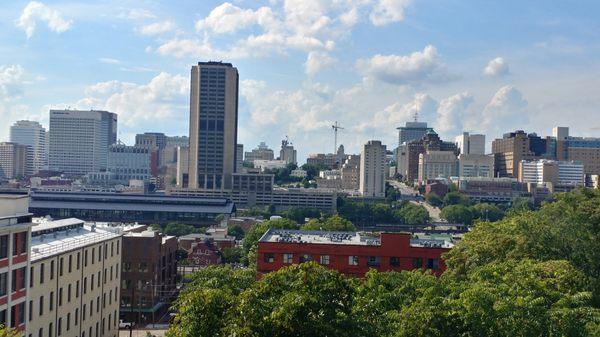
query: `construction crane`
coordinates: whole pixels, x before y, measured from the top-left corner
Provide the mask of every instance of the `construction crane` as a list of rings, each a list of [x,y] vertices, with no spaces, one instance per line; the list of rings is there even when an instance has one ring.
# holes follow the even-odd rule
[[[339,125],[337,121],[336,120],[333,126],[332,124],[332,128],[334,131],[334,149],[333,153],[336,154],[337,152],[337,140],[338,130],[343,130],[344,128],[340,126]]]

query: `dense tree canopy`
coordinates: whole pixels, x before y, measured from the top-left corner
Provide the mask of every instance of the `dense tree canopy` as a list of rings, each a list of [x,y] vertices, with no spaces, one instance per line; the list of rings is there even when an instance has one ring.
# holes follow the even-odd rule
[[[170,327],[169,337],[221,336],[403,336],[475,337],[480,336],[600,336],[600,191],[583,190],[559,195],[555,202],[543,204],[539,211],[522,210],[508,213],[507,217],[494,222],[479,221],[451,251],[444,255],[447,270],[440,278],[421,270],[381,273],[372,270],[362,279],[350,278],[312,262],[281,269],[256,279],[252,269],[238,270],[227,267],[212,267],[194,274],[191,285],[185,289],[177,304],[179,310],[175,324]],[[266,224],[261,231],[270,226],[290,226],[284,219]],[[488,209],[488,217],[493,209],[486,206],[479,209]]]
[[[396,224],[419,225],[428,223],[429,219],[429,214],[425,207],[406,201],[390,203],[376,203],[358,202],[343,198],[338,199],[338,200],[338,214],[344,218],[359,226],[367,226],[377,224]]]
[[[349,221],[337,215],[334,215],[322,221],[313,219],[301,226],[301,230],[314,230],[337,231],[355,231],[356,229],[354,225]]]

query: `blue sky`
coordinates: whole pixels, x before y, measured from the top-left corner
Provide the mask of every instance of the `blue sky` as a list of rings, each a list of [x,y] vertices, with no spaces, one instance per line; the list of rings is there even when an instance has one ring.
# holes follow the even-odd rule
[[[546,135],[554,125],[570,126],[574,135],[600,136],[600,57],[599,1],[572,1],[344,0],[322,1],[293,0],[249,1],[118,1],[5,1],[0,4],[0,140],[8,139],[8,126],[17,119],[34,119],[46,124],[50,108],[106,109],[119,113],[119,136],[129,144],[137,132],[158,131],[173,135],[188,134],[189,69],[196,61],[221,60],[232,62],[240,72],[239,140],[249,149],[264,140],[274,149],[287,134],[304,158],[308,153],[332,151],[333,135],[330,126],[336,120],[346,128],[338,136],[349,152],[355,152],[368,139],[380,139],[391,148],[397,146],[396,127],[410,120],[415,111],[448,140],[463,131],[486,133],[488,140],[518,128]]]

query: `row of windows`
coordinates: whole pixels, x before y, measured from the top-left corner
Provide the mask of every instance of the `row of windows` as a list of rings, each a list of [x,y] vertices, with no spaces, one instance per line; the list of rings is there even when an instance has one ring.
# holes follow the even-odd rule
[[[102,304],[100,296],[97,296],[96,301],[96,312],[100,313],[100,307],[105,308],[108,300],[108,305],[112,305],[113,301],[117,302],[118,292],[118,287],[110,290],[107,298],[107,293],[104,293],[102,297]],[[81,320],[86,321],[86,315],[92,316],[94,308],[94,299],[91,299],[89,307],[89,314],[87,310],[87,304],[83,304]],[[44,296],[40,296],[38,302],[38,316],[42,317],[44,314],[46,304],[45,303],[46,298]],[[48,297],[48,311],[51,312],[55,309],[55,295],[53,291],[51,291]],[[34,300],[29,300],[29,321],[31,321],[35,318],[34,309]],[[63,288],[60,288],[57,296],[56,297],[57,303],[59,307],[63,305]],[[67,295],[67,302],[71,302],[71,285],[69,285]],[[77,281],[77,286],[75,292],[75,298],[79,298],[79,281]],[[79,309],[75,309],[75,316],[79,318]]]
[[[63,318],[65,323],[64,331],[68,332],[71,328],[71,313],[68,313],[65,317],[58,318],[56,329],[57,335],[61,337],[63,330]],[[95,329],[94,331],[91,325],[88,331],[88,336],[94,337],[93,331],[96,337],[100,336],[100,332],[103,336],[105,332],[106,322],[106,318],[103,318],[102,321],[101,331],[99,331],[100,327],[100,322],[99,321],[95,323]],[[108,330],[111,330],[111,322],[112,324],[112,329],[117,329],[117,314],[116,309],[113,313],[109,313],[108,318]],[[48,324],[47,337],[53,337],[54,330],[54,326],[52,322]],[[73,318],[73,322],[74,326],[78,326],[79,322],[79,309],[76,309]],[[39,328],[37,335],[37,337],[44,337],[44,328]],[[86,337],[86,331],[84,330],[81,335],[81,337]],[[28,337],[35,337],[31,332]],[[82,316],[82,321],[84,321],[85,315]]]
[[[19,255],[28,252],[28,232],[21,232],[19,233],[13,233],[12,236],[13,240],[12,251],[13,256]],[[8,245],[10,237],[10,234],[0,235],[0,259],[8,258]]]
[[[12,270],[11,285],[11,293],[20,290],[24,289],[26,285],[26,268],[25,267],[21,268]],[[0,296],[6,296],[8,292],[8,272],[3,272],[5,273],[0,273]]]
[[[432,269],[436,270],[440,268],[439,259],[435,258],[428,258],[426,265],[423,264],[426,259],[419,257],[410,258],[413,268],[421,268],[425,267],[428,269]],[[381,256],[366,256],[366,265],[372,267],[379,267],[381,264]],[[358,266],[360,263],[360,256],[352,255],[347,257],[347,265],[352,266]],[[282,256],[282,260],[284,264],[290,264],[294,263],[294,253],[284,253]],[[330,265],[330,255],[318,255],[318,262],[323,265]],[[299,262],[302,263],[313,261],[313,256],[309,254],[299,254]],[[400,266],[401,258],[399,257],[389,257],[389,266],[396,267]],[[264,253],[264,262],[269,263],[275,263],[275,253]]]
[[[89,254],[90,249],[85,249],[83,256],[83,267],[88,267],[88,260],[90,260],[92,266],[96,262],[100,263],[102,258],[102,244],[101,246],[91,248],[91,257]],[[81,266],[81,251],[76,254],[69,254],[67,260],[67,273],[72,273],[74,262],[74,255],[75,255],[75,269],[79,270]],[[115,245],[116,247],[116,254],[118,255],[120,251],[120,241],[114,241],[110,243],[110,257],[114,257],[115,251]],[[45,280],[45,263],[41,263],[39,269],[39,283],[43,284]],[[65,261],[65,257],[60,257],[58,265],[58,275],[63,277]],[[50,280],[53,280],[55,276],[55,262],[53,259],[50,263]],[[30,272],[30,287],[34,287],[34,268],[32,265]],[[108,244],[104,243],[104,259],[108,259]],[[111,268],[111,280],[112,278],[112,267]]]

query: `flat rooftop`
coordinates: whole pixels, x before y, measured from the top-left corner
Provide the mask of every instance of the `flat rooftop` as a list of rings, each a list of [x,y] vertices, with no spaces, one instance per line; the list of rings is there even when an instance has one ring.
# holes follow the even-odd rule
[[[293,230],[283,229],[270,229],[261,237],[260,242],[281,243],[288,243],[292,244],[296,243],[315,244],[343,245],[366,246],[381,246],[381,234],[366,232],[340,232],[318,231]],[[444,248],[448,249],[454,246],[451,236],[437,235],[432,236],[430,235],[419,234],[410,238],[410,246],[420,248]]]
[[[53,221],[43,218],[35,218],[32,230],[31,253],[31,261],[35,261],[55,255],[61,254],[90,245],[95,244],[118,237],[122,235],[118,230],[111,231],[98,228],[95,226],[86,224],[81,220],[72,218]]]
[[[357,232],[339,232],[317,231],[294,230],[280,229],[270,229],[261,237],[260,242],[297,243],[322,244],[352,245],[369,246],[379,246],[381,243],[379,236],[367,235],[365,233]]]

